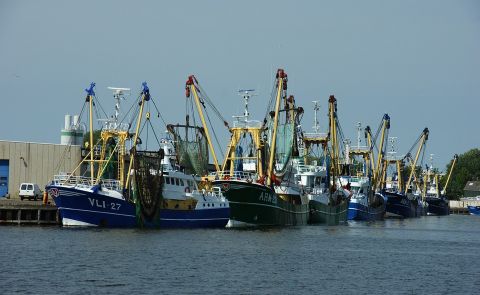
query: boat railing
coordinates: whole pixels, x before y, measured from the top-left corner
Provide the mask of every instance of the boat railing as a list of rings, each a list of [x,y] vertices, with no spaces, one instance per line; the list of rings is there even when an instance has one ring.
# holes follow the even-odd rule
[[[221,171],[217,172],[214,172],[210,174],[211,177],[215,179],[224,179],[243,180],[256,180],[258,175],[256,173],[240,171],[234,171],[233,173],[229,171]]]
[[[215,186],[210,189],[202,189],[194,190],[193,189],[192,194],[200,194],[204,196],[209,196],[213,197],[222,198],[224,197],[221,191],[221,188]]]
[[[317,132],[305,132],[304,134],[304,138],[313,139],[324,139],[328,137],[328,135],[327,133]]]
[[[307,165],[299,165],[298,164],[297,169],[299,173],[318,172],[325,171],[325,168],[321,166]]]
[[[80,176],[66,175],[62,175],[55,175],[52,183],[56,185],[81,187],[90,188],[96,185],[101,184],[105,188],[112,190],[116,190],[118,191],[121,189],[119,181],[114,179],[102,179],[98,182],[96,178],[92,180],[90,177]]]
[[[326,189],[321,187],[304,187],[304,192],[308,194],[321,194],[325,193]]]
[[[241,118],[245,118],[245,116],[239,116],[237,117],[235,116],[233,117],[237,119],[233,122],[234,128],[250,128],[248,127],[255,128],[259,128],[262,126],[262,122],[255,120],[246,120]]]

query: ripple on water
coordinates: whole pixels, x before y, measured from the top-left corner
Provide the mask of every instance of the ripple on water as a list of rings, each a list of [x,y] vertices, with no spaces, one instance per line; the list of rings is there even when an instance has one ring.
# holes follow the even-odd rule
[[[114,294],[137,293],[172,294],[225,293],[286,294],[351,293],[376,294],[427,294],[472,293],[480,282],[479,272],[475,262],[480,259],[480,218],[473,216],[430,217],[404,220],[390,220],[368,223],[354,222],[339,226],[313,226],[285,228],[208,230],[157,230],[66,229],[55,227],[0,227],[0,258],[4,271],[2,275],[2,293],[40,294],[57,293],[80,294],[91,293]]]

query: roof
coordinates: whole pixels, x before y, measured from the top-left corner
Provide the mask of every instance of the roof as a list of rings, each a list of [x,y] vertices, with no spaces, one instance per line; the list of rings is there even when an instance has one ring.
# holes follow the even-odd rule
[[[464,189],[464,191],[480,191],[480,181],[468,181],[465,186]]]

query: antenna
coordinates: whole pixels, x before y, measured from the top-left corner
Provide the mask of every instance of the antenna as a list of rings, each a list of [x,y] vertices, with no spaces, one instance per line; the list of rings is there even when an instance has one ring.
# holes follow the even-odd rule
[[[317,114],[320,109],[319,102],[320,101],[312,101],[314,104],[314,125],[313,127],[315,131],[315,133],[318,133],[319,131],[319,124]]]
[[[130,88],[123,88],[113,87],[109,87],[107,88],[113,91],[113,96],[116,101],[115,107],[115,111],[114,120],[116,122],[118,121],[118,117],[120,113],[120,104],[121,100],[125,100],[127,98],[123,97],[126,95],[130,95]],[[127,92],[127,94],[124,93]]]
[[[390,151],[389,149],[388,154],[390,154],[393,159],[396,153],[397,153],[395,149],[395,145],[397,138],[398,137],[390,137],[389,136],[388,141],[390,145]]]
[[[237,91],[240,93],[237,95],[243,96],[243,97],[245,101],[245,106],[244,117],[245,122],[248,122],[249,113],[248,110],[248,100],[249,100],[251,96],[257,96],[257,94],[253,93],[256,90],[254,89],[242,89]]]
[[[357,148],[360,149],[361,137],[362,127],[361,122],[357,122]]]

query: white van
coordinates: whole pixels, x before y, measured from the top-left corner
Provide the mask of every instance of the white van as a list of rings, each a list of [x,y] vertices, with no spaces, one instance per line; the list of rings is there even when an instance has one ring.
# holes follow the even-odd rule
[[[33,183],[22,183],[20,186],[19,193],[20,199],[23,200],[24,198],[28,198],[30,200],[36,200],[42,197],[42,192],[37,184]]]

